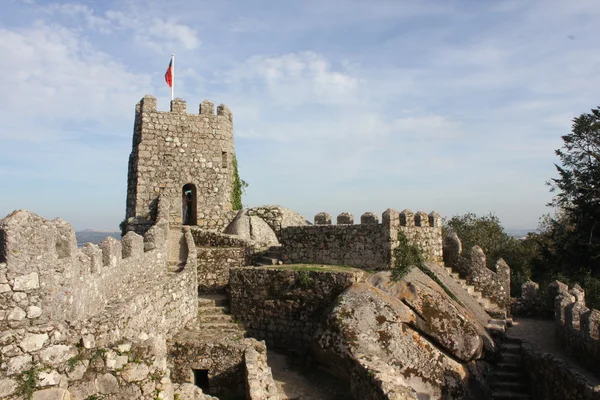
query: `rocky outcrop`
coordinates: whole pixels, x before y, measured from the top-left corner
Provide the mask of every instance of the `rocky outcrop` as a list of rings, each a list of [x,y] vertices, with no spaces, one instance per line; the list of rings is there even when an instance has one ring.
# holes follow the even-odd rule
[[[391,281],[391,272],[381,272],[370,277],[369,283],[402,301],[409,306],[418,317],[415,321],[416,327],[434,341],[449,354],[464,362],[479,358],[483,349],[483,341],[476,326],[478,322],[470,317],[463,307],[448,296],[440,286],[418,269],[414,268],[403,280],[397,282]]]
[[[238,214],[226,229],[224,233],[238,235],[240,238],[251,241],[261,245],[268,246],[279,244],[279,242],[275,233],[271,227],[261,218],[257,216],[253,216],[249,215],[247,210],[241,210]]]
[[[411,387],[419,398],[426,396],[433,398],[465,398],[465,380],[468,374],[466,367],[441,350],[414,326],[424,323],[412,309],[398,299],[371,285],[358,283],[347,289],[336,301],[335,305],[327,316],[316,336],[314,350],[315,356],[339,376],[349,379],[356,369],[367,368],[377,381],[387,382],[386,376],[395,376],[395,387]],[[373,363],[378,364],[379,368],[368,368]],[[361,392],[360,388],[354,388],[355,393]],[[382,370],[386,371],[384,376],[380,374]]]

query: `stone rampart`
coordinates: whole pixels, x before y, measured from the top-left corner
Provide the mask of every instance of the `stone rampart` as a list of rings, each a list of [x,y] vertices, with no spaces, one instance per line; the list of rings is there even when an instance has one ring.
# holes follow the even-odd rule
[[[465,278],[468,284],[473,286],[487,298],[502,308],[506,308],[510,302],[510,268],[503,259],[497,260],[494,271],[488,268],[486,262],[486,256],[483,251],[479,246],[474,246],[470,251],[469,257],[465,257],[462,247],[462,243],[456,234],[452,233],[444,239],[444,263],[460,274],[460,276]]]
[[[167,266],[167,246],[168,224],[164,216],[165,207],[158,206],[158,222],[142,237],[130,231],[121,241],[108,238],[98,246],[87,245],[78,250],[71,226],[61,220],[48,221],[28,211],[17,211],[0,221],[1,242],[0,253],[4,262],[0,263],[0,345],[2,349],[0,372],[8,380],[0,382],[2,397],[13,394],[27,371],[42,370],[54,377],[37,386],[52,388],[60,382],[61,388],[68,388],[72,380],[66,370],[69,360],[80,355],[80,349],[98,349],[113,345],[123,340],[134,340],[171,335],[197,314],[197,297],[195,259],[195,248],[188,249],[186,263],[194,268],[183,267],[176,272],[169,272]],[[194,243],[189,229],[184,229],[185,243]],[[97,387],[95,393],[103,393]]]
[[[243,323],[249,335],[260,340],[265,340],[268,346],[286,351],[304,351],[309,345],[319,325],[321,316],[334,299],[348,287],[362,279],[364,272],[348,268],[296,268],[292,269],[285,267],[246,267],[230,269],[230,301],[231,313],[235,318]]]
[[[581,363],[588,366],[595,371],[599,371],[600,361],[600,311],[596,309],[589,309],[585,304],[585,292],[579,285],[575,285],[569,290],[567,285],[557,281],[553,284],[557,289],[558,294],[555,298],[555,326],[557,338]]]
[[[345,265],[358,268],[378,270],[390,269],[393,261],[393,251],[398,245],[398,235],[400,231],[408,238],[409,242],[418,246],[430,261],[440,262],[442,258],[441,218],[434,212],[428,215],[422,212],[414,214],[407,209],[400,213],[391,209],[384,211],[381,224],[376,214],[369,212],[362,215],[360,224],[354,224],[353,216],[348,213],[342,213],[337,218],[337,225],[331,225],[331,216],[326,213],[320,213],[315,216],[315,225],[281,228],[280,239],[282,246],[282,258],[285,263],[305,263],[314,264]]]

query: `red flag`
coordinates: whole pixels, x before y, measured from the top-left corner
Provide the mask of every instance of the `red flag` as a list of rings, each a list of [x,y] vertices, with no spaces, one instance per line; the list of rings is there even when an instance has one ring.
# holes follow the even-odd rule
[[[169,87],[172,87],[173,81],[173,71],[172,66],[173,60],[171,59],[167,70],[165,74],[165,80]]]

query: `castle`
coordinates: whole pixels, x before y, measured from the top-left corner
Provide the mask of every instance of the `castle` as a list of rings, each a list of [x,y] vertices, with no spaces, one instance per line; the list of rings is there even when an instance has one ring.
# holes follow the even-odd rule
[[[129,160],[126,211],[122,240],[107,238],[101,243],[78,248],[72,226],[59,219],[49,221],[26,210],[15,211],[0,222],[0,399],[70,400],[125,399],[205,400],[218,396],[234,396],[253,400],[284,399],[267,361],[267,347],[301,359],[309,357],[348,384],[348,392],[354,399],[504,398],[490,386],[495,368],[521,368],[520,364],[497,363],[498,356],[514,349],[504,336],[510,321],[510,267],[500,259],[493,270],[486,267],[485,254],[477,247],[465,258],[459,239],[451,236],[443,240],[441,218],[437,213],[386,210],[380,215],[367,211],[356,224],[351,213],[339,214],[334,225],[330,214],[317,213],[312,224],[293,211],[275,205],[234,211],[232,206],[234,147],[232,112],[225,106],[202,101],[198,113],[187,113],[185,101],[173,99],[169,113],[157,110],[155,97],[145,96],[136,107],[132,150]],[[557,288],[557,333],[581,354],[591,350],[598,361],[598,310],[585,310],[580,289]],[[564,368],[523,345],[520,351],[531,370],[525,371],[548,398],[598,398],[598,393]],[[402,249],[401,236],[420,249],[428,262],[422,269],[414,268],[398,283],[388,275]]]

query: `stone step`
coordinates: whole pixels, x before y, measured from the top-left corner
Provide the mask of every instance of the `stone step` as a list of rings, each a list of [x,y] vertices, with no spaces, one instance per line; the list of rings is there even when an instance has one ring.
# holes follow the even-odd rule
[[[201,323],[205,323],[205,322],[209,323],[228,322],[232,322],[233,320],[232,316],[231,315],[223,314],[214,314],[212,315],[199,315],[198,319]]]
[[[198,296],[198,304],[200,307],[207,306],[229,306],[229,299],[226,295],[218,294],[203,294]]]
[[[468,294],[472,295],[475,291],[475,290],[474,286],[465,284],[465,286],[463,286],[467,292]]]
[[[491,382],[492,389],[502,392],[523,393],[527,393],[527,386],[522,382],[501,381],[497,382]]]
[[[239,324],[231,322],[205,322],[199,324],[200,329],[205,330],[212,330],[233,331],[245,331]]]
[[[506,400],[517,399],[521,400],[530,399],[530,397],[528,394],[511,392],[509,391],[494,391],[491,397],[495,400]]]
[[[453,272],[452,268],[450,267],[445,267],[445,269],[448,273],[449,274],[451,275]]]
[[[490,301],[488,300],[491,305],[490,307],[486,307],[485,310],[492,318],[497,319],[501,319],[507,321],[507,315],[506,311],[500,308]]]
[[[229,313],[229,309],[228,307],[218,306],[199,306],[198,311],[199,315],[208,315],[223,314],[227,314]]]
[[[522,382],[525,378],[524,374],[522,372],[497,370],[492,373],[492,377],[494,381],[499,382],[507,381],[514,382]]]
[[[482,298],[483,297],[481,292],[480,292],[476,290],[472,293],[472,295],[473,297],[478,300]]]
[[[506,362],[511,362],[519,364],[521,363],[521,356],[520,352],[515,353],[503,352],[502,353],[502,360]]]
[[[459,280],[460,278],[460,277],[459,273],[455,272],[452,272],[451,275],[455,280]]]
[[[504,343],[500,346],[500,350],[502,354],[521,354],[521,346],[520,344],[510,343]]]
[[[506,330],[506,326],[505,321],[502,320],[490,319],[487,324],[486,328],[490,333],[502,338],[504,337]]]
[[[490,304],[489,300],[484,297],[480,297],[482,298],[477,299],[478,303],[485,309],[486,309],[490,308]]]
[[[500,362],[496,365],[496,370],[500,372],[513,372],[517,373],[522,374],[522,367],[520,363],[507,362],[504,361]]]

